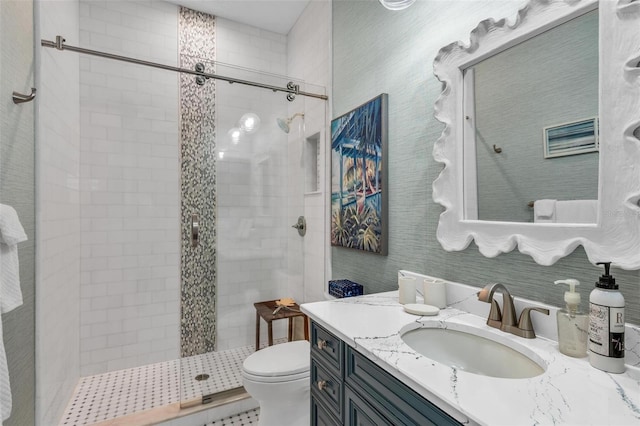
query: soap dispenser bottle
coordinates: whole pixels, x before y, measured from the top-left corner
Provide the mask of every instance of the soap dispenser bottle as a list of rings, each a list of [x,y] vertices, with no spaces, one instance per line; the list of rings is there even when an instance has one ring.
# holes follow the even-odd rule
[[[610,262],[601,262],[597,265],[604,265],[605,274],[601,276],[590,296],[589,346],[589,361],[593,367],[612,373],[621,373],[625,372],[624,357],[624,334],[625,330],[624,313],[625,304],[623,295],[619,291],[614,277],[610,275]]]
[[[575,287],[580,284],[578,280],[573,279],[555,280],[554,284],[565,284],[569,285],[569,291],[564,292],[564,300],[567,308],[557,311],[558,342],[560,352],[571,357],[587,357],[587,342],[589,326],[589,315],[579,310],[579,306],[581,298],[579,293],[575,292]]]

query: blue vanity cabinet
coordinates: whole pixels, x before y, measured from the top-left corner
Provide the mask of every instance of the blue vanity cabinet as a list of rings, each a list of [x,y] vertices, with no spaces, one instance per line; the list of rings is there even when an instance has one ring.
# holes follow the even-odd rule
[[[350,386],[345,386],[345,414],[346,420],[345,424],[361,426],[395,426],[379,413],[379,411],[374,408],[356,393],[352,390]]]
[[[330,412],[317,398],[312,391],[311,400],[311,425],[318,426],[338,426],[342,425],[341,421],[337,420]]]
[[[418,426],[435,425],[461,425],[457,421],[432,403],[424,398],[351,347],[346,345],[345,358],[345,381],[347,388],[353,389],[354,393],[362,397],[365,402],[392,425],[414,425]],[[361,423],[360,417],[350,418],[351,414],[356,412],[350,409],[345,408],[345,424],[350,425],[370,424],[365,422]],[[377,421],[371,424],[385,424]]]
[[[312,321],[311,332],[311,342],[310,342],[312,358],[316,359],[329,368],[337,377],[342,378],[343,364],[344,343],[337,337]]]
[[[312,321],[310,334],[311,358],[310,370],[311,398],[311,425],[341,425],[343,416],[343,400],[344,384],[343,371],[344,343],[332,334]]]
[[[457,421],[354,349],[312,321],[311,328],[311,425],[345,425],[354,426],[413,425],[417,426],[434,425],[461,425]]]
[[[316,401],[317,409],[324,408],[327,414],[330,414],[338,420],[342,418],[343,396],[343,380],[336,375],[335,372],[329,372],[330,370],[325,368],[318,360],[311,358],[311,370],[310,374],[312,387],[311,394]]]

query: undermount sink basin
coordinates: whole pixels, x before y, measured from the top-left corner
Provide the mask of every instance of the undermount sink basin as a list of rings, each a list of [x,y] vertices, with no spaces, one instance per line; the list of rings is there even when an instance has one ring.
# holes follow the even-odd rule
[[[524,347],[515,350],[494,340],[465,331],[449,328],[423,327],[407,331],[401,334],[402,340],[415,351],[428,358],[456,369],[480,375],[501,378],[530,378],[544,373],[543,361],[537,362],[531,359],[536,357],[533,352]],[[521,352],[529,352],[528,356]]]

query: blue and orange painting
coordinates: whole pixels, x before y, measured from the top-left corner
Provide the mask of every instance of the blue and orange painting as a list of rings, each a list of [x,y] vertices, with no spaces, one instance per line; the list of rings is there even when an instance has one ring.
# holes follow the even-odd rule
[[[331,210],[331,245],[356,249],[379,254],[387,255],[386,190],[385,156],[387,141],[387,94],[382,94],[353,110],[331,121],[331,189],[332,193]]]

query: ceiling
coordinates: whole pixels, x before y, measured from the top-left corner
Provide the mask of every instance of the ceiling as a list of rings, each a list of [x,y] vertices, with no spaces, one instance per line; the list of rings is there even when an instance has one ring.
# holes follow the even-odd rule
[[[310,0],[167,0],[168,2],[178,4],[193,9],[277,33],[287,35]]]

